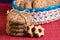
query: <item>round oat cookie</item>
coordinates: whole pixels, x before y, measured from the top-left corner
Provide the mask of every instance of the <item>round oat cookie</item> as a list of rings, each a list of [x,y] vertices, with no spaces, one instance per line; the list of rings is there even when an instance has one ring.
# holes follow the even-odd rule
[[[41,4],[40,2],[41,8],[43,7],[47,7],[48,5],[46,4],[48,4],[46,0],[42,0]]]
[[[25,29],[18,29],[12,28],[11,30],[11,25],[10,27],[8,23],[6,27],[6,32],[8,35],[12,35],[12,37],[14,32],[14,36],[16,33],[24,33],[25,35]],[[20,37],[20,34],[17,34],[16,36],[19,35]],[[21,36],[23,36],[22,34]]]
[[[60,3],[60,0],[54,0],[57,4]]]
[[[28,1],[26,1],[25,4],[25,8],[32,8],[32,2]]]
[[[33,3],[33,8],[41,8],[41,1],[43,0],[34,0]]]
[[[23,0],[16,0],[16,4],[18,7],[21,2],[21,1],[25,1]]]
[[[51,6],[57,4],[55,0],[47,0],[48,6]]]
[[[20,24],[25,24],[25,19],[20,14],[19,12],[15,11],[14,9],[12,12],[10,12],[7,14],[7,21],[10,21],[14,23],[20,23]],[[14,12],[13,12],[14,11]],[[22,14],[22,13],[21,14]]]
[[[9,36],[10,32],[10,27],[8,23],[6,25],[6,32]]]
[[[47,4],[46,0],[34,0],[33,3],[33,8],[40,8],[48,6],[47,5]]]
[[[22,29],[26,28],[25,24],[23,25],[24,24],[17,25],[19,24],[14,24],[10,25],[11,27],[12,28],[18,29]]]
[[[18,33],[14,32],[16,33],[10,33],[11,36],[25,36],[25,34],[23,33]]]
[[[30,13],[23,13],[25,14],[20,14],[24,17],[26,26],[30,26],[32,23],[32,15],[31,17]]]
[[[19,5],[19,7],[24,8],[25,4],[24,0],[23,2],[22,0]]]
[[[22,29],[15,29],[13,28],[9,30],[12,32],[17,32],[22,33],[26,30]]]

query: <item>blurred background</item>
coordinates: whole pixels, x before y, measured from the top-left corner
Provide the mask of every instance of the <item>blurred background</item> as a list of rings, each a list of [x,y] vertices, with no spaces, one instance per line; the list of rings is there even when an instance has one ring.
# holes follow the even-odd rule
[[[13,1],[11,0],[0,0],[0,3],[11,3]]]

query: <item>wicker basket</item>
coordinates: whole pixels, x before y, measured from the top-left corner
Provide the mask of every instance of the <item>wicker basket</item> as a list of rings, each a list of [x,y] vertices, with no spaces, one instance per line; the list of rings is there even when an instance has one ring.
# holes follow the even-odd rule
[[[58,19],[60,19],[60,4],[55,4],[55,5],[42,8],[23,8],[16,6],[16,1],[14,0],[12,3],[13,8],[20,11],[27,12],[31,12],[32,18],[33,23],[36,24],[41,24],[48,23],[54,21]]]

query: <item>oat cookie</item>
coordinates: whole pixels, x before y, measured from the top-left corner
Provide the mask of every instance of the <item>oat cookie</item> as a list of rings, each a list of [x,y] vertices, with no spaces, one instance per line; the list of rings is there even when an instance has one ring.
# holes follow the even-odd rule
[[[12,27],[10,28],[20,29],[24,29],[25,28],[25,24],[22,25],[21,23],[20,25],[14,24],[9,25]]]
[[[7,20],[12,22],[17,23],[24,24],[25,22],[24,18],[17,12],[16,11],[14,12],[9,12],[7,15]]]
[[[25,8],[32,8],[32,2],[28,1],[26,1],[25,4]]]
[[[6,32],[9,36],[10,32],[10,27],[8,23],[6,25]]]
[[[16,33],[10,33],[11,36],[25,36],[25,34],[23,33],[18,33],[14,32]]]
[[[25,1],[21,1],[19,5],[19,7],[24,8],[25,4]]]
[[[40,1],[42,0],[34,0],[33,3],[33,8],[41,8],[41,2]]]
[[[17,29],[13,28],[9,30],[12,32],[17,32],[22,33],[26,30],[19,28],[21,29]]]
[[[48,6],[47,5],[47,4],[46,0],[34,0],[33,3],[33,8],[40,8]]]
[[[32,24],[32,18],[30,14],[31,13],[23,13],[25,14],[21,14],[24,18],[26,22],[27,27],[28,26]]]
[[[60,0],[54,0],[57,4],[60,3]]]
[[[46,4],[48,4],[46,0],[42,0],[41,4],[40,2],[41,8],[44,7],[49,6]]]
[[[16,4],[18,7],[21,2],[21,1],[25,1],[23,0],[16,0]]]
[[[56,1],[52,0],[47,0],[48,6],[51,6],[56,4]]]

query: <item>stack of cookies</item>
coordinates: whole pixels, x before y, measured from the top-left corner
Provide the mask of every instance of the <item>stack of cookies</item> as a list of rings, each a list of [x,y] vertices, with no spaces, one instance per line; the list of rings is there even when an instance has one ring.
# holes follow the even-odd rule
[[[40,25],[36,26],[32,23],[32,18],[30,14],[31,13],[26,12],[28,13],[21,12],[23,11],[18,11],[14,9],[11,10],[6,13],[8,13],[7,16],[7,20],[6,31],[8,35],[15,36],[27,36],[27,35],[31,37],[40,37],[44,35],[44,28],[41,26]]]
[[[13,9],[9,12],[8,13],[7,18],[7,22],[6,31],[8,35],[17,36],[25,36],[26,35],[27,27],[28,26],[31,24],[31,19],[29,14],[24,14],[21,12],[16,11],[18,10],[13,10]]]
[[[7,26],[6,30],[9,35],[16,36],[25,36],[24,31],[25,33],[25,25],[21,24],[23,25],[19,24],[15,23],[17,24],[13,23],[10,23],[12,24],[7,24]]]
[[[60,3],[60,0],[16,0],[16,5],[23,8],[40,8],[50,6]]]

